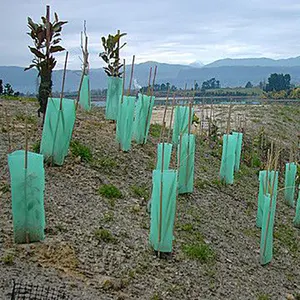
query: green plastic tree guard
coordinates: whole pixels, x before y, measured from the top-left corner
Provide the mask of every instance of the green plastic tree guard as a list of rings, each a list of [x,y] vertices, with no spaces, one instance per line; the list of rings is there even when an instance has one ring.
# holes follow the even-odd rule
[[[261,265],[267,264],[272,260],[273,252],[273,233],[275,216],[276,206],[276,202],[278,182],[278,172],[272,171],[270,176],[271,188],[273,185],[274,177],[275,175],[275,181],[272,199],[269,193],[264,196],[264,206],[262,222],[261,238],[260,247],[260,261]],[[271,201],[273,202],[271,206]]]
[[[123,85],[123,79],[118,77],[114,77],[110,76],[109,78],[108,76],[108,87],[106,101],[106,119],[111,120],[117,120],[118,117],[118,113],[122,95]]]
[[[294,207],[295,203],[294,199],[295,195],[295,182],[297,171],[297,166],[293,161],[292,163],[288,163],[286,164],[285,173],[285,194],[284,192],[285,201],[289,206]]]
[[[177,158],[180,162],[179,168],[178,189],[178,194],[189,193],[193,193],[194,177],[194,170],[195,148],[195,136],[192,134],[185,134],[182,137],[182,141],[180,145],[180,141],[178,147]]]
[[[173,235],[173,231],[175,219],[176,204],[177,188],[177,171],[171,170],[166,170],[162,172],[161,170],[154,170],[153,173],[152,183],[153,185],[152,190],[151,211],[151,215],[150,234],[149,238],[150,244],[155,251],[164,252],[172,252]]]
[[[123,99],[123,103],[120,103],[119,112],[117,122],[117,127],[116,134],[117,140],[120,144],[123,151],[129,151],[131,147],[132,136],[133,128],[134,115],[135,101],[135,97],[133,96],[124,96]]]
[[[141,94],[138,94],[138,99],[136,103],[135,112],[135,116],[133,130],[133,137],[138,144],[141,144],[146,143],[149,131],[152,114],[155,98],[154,96],[149,96]]]
[[[172,143],[176,145],[179,141],[179,137],[181,133],[182,134],[188,133],[189,121],[188,123],[189,115],[189,107],[187,106],[177,106],[175,109],[174,123],[173,128]],[[192,107],[191,118],[191,125],[192,123],[194,113],[194,109]]]
[[[296,212],[294,220],[293,219],[294,226],[300,228],[300,187],[299,185],[298,198],[296,208]]]
[[[76,116],[75,109],[75,101],[70,99],[62,99],[62,109],[60,110],[60,98],[49,98],[46,113],[42,136],[41,146],[40,153],[44,155],[45,160],[50,161],[57,165],[62,165],[64,161],[65,156],[68,154],[68,150],[72,134]]]
[[[236,151],[236,145],[237,141],[236,137],[237,136],[224,134],[223,137],[222,159],[221,163],[220,174],[220,179],[225,181],[226,184],[233,184],[234,178],[235,155]]]
[[[19,150],[8,155],[8,161],[11,180],[12,207],[13,219],[14,239],[16,243],[36,242],[44,239],[45,220],[44,201],[45,176],[43,162],[43,156],[39,154],[28,152],[27,157],[27,168],[25,169],[25,150]]]
[[[259,172],[259,185],[258,202],[258,206],[256,220],[256,226],[260,228],[262,227],[262,221],[264,206],[264,197],[268,192],[268,184],[266,184],[266,179],[267,171],[265,170]]]
[[[243,133],[233,132],[232,135],[236,136],[237,141],[236,145],[235,156],[235,164],[234,168],[235,172],[238,172],[240,168],[240,162],[241,158],[242,146]]]
[[[172,144],[170,143],[159,143],[157,146],[157,163],[156,168],[157,170],[161,170],[162,166],[162,151],[164,145],[164,163],[163,168],[164,170],[168,170],[169,168],[171,158],[172,150]]]
[[[91,107],[90,87],[89,79],[89,75],[84,75],[82,85],[80,92],[80,96],[79,101],[80,106],[86,111],[90,111]]]

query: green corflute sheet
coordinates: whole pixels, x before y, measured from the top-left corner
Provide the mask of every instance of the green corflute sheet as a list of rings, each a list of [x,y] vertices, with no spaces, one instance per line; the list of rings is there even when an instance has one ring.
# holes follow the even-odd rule
[[[49,98],[47,107],[45,120],[43,130],[41,144],[40,153],[44,155],[44,159],[48,161],[52,161],[55,165],[62,165],[64,161],[65,157],[68,153],[69,146],[72,135],[74,125],[76,116],[75,113],[75,101],[70,99],[62,99],[62,109],[60,110],[60,98]]]
[[[124,96],[123,99],[123,103],[120,103],[119,112],[117,121],[116,136],[117,140],[120,144],[123,151],[129,151],[131,147],[132,136],[133,128],[134,115],[135,101],[135,97],[133,96]]]
[[[163,168],[164,170],[168,170],[169,168],[171,158],[172,150],[172,144],[168,143],[161,143],[157,144],[157,161],[156,168],[157,170],[161,170],[162,168],[162,150],[164,147],[164,163]]]
[[[235,161],[236,145],[237,141],[236,137],[237,136],[224,134],[223,137],[222,159],[221,163],[220,174],[220,179],[225,181],[226,184],[233,184],[234,178],[234,171]]]
[[[300,185],[298,188],[298,197],[296,207],[296,212],[294,220],[293,219],[294,226],[300,228]]]
[[[43,162],[43,156],[39,154],[28,152],[27,157],[27,168],[25,169],[25,150],[19,150],[8,155],[8,160],[11,182],[12,207],[13,219],[14,241],[18,243],[36,242],[44,239],[45,219],[44,200],[45,176]]]
[[[295,203],[294,196],[295,198],[295,182],[297,171],[297,165],[293,162],[291,163],[287,163],[285,169],[285,186],[284,193],[285,201],[289,206],[294,207]]]
[[[153,172],[152,185],[151,215],[150,234],[149,240],[151,245],[156,251],[163,252],[172,252],[173,235],[173,231],[174,227],[176,206],[177,186],[177,171],[171,170],[159,171],[161,170],[154,170]]]
[[[108,87],[106,101],[106,119],[111,120],[117,120],[118,116],[118,113],[122,95],[123,83],[123,79],[118,77],[114,77],[110,76],[109,78],[108,76]]]
[[[236,136],[237,140],[235,154],[235,164],[234,168],[235,172],[238,172],[240,168],[240,162],[241,158],[242,146],[243,133],[233,132],[232,135]]]
[[[178,194],[187,193],[193,193],[194,177],[194,171],[195,149],[195,136],[192,134],[184,134],[182,137],[181,145],[179,140],[178,149],[177,158],[180,163],[179,169],[178,188]]]
[[[187,106],[177,106],[175,109],[174,123],[173,128],[172,143],[174,144],[178,144],[180,134],[183,134],[188,133],[189,121],[188,123],[189,115],[189,107]],[[194,109],[192,107],[191,112],[191,119],[190,123],[192,124],[193,117],[194,113]]]
[[[91,107],[91,101],[90,90],[89,75],[84,75],[82,85],[80,92],[79,105],[86,111],[90,111]]]
[[[138,97],[135,108],[135,116],[133,128],[133,137],[138,144],[142,144],[147,142],[148,132],[149,134],[150,123],[152,115],[155,97],[153,96],[149,96],[141,94],[138,94]]]

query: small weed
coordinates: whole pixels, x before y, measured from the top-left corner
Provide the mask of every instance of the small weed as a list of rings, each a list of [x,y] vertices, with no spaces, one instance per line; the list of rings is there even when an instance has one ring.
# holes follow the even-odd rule
[[[285,224],[279,224],[279,225],[274,231],[274,238],[280,241],[281,245],[285,247],[292,253],[296,255],[296,253],[297,255],[300,247],[297,241],[297,238],[295,234],[295,231],[293,227]]]
[[[145,198],[143,199],[148,200],[149,198],[149,192],[146,185],[142,184],[144,185],[135,185],[131,186],[131,190],[134,196],[138,197],[139,198]]]
[[[206,188],[208,182],[207,181],[207,180],[198,178],[198,179],[195,180],[195,188],[201,190]]]
[[[78,141],[72,141],[70,145],[71,152],[73,156],[78,157],[80,157],[82,161],[90,162],[92,159],[92,153],[89,147],[86,146],[82,144]]]
[[[10,187],[9,184],[5,183],[0,187],[0,192],[2,192],[4,194],[10,191]]]
[[[218,178],[212,180],[212,184],[218,187],[219,188],[226,185],[225,182],[226,181],[221,180]]]
[[[198,260],[203,263],[205,263],[211,261],[215,258],[215,254],[211,248],[207,244],[203,243],[198,243],[196,244],[184,245],[183,247],[183,251],[186,255],[189,258]]]
[[[108,243],[113,243],[117,240],[115,238],[109,230],[105,229],[96,229],[94,233],[95,238],[100,242],[101,241]]]
[[[159,124],[152,124],[151,123],[149,132],[152,137],[156,137],[156,138],[160,137],[160,134],[162,126]]]
[[[109,170],[116,167],[117,166],[117,162],[112,158],[108,157],[102,157],[100,158],[96,161],[97,165],[98,165],[104,169],[108,169]]]
[[[38,141],[31,146],[33,152],[38,153],[40,153],[40,149],[41,141],[40,140]]]
[[[185,224],[184,224],[180,226],[179,225],[179,230],[190,232],[194,230],[193,225],[189,223]]]
[[[151,300],[163,300],[163,298],[157,293],[155,293],[155,295],[154,293],[150,299]]]
[[[2,262],[7,265],[13,265],[14,261],[14,255],[11,253],[6,253],[2,258]]]
[[[25,114],[17,114],[15,117],[17,121],[25,122],[26,118],[27,117],[27,122],[30,124],[35,124],[37,123],[37,119],[36,118],[32,116],[26,116]]]
[[[122,194],[118,188],[111,184],[107,184],[109,185],[102,185],[99,189],[98,191],[100,195],[105,197],[109,199],[114,199],[123,197],[122,196]]]
[[[105,213],[103,218],[104,222],[107,222],[105,223],[113,221],[114,217],[114,213],[112,212],[107,212],[108,213]]]

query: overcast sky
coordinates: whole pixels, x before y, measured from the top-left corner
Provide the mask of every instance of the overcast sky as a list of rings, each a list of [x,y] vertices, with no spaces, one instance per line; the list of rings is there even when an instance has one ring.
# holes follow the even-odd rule
[[[70,57],[68,68],[75,69],[80,68],[80,34],[84,18],[87,22],[87,27],[89,38],[90,64],[91,68],[98,68],[104,66],[97,54],[102,51],[101,36],[116,32],[118,28],[128,34],[124,39],[128,44],[121,53],[127,61],[135,54],[137,63],[152,60],[162,62],[188,64],[195,61],[206,63],[223,58],[269,57],[274,58],[281,58],[292,57],[300,55],[300,41],[299,37],[300,23],[300,0],[215,0],[211,1],[195,0],[86,0],[0,0],[0,22],[1,26],[0,51],[0,65],[10,65],[25,66],[30,63],[31,55],[27,47],[32,43],[27,33],[27,17],[31,16],[34,21],[40,21],[40,16],[45,14],[45,5],[50,3],[52,12],[56,11],[61,19],[70,21],[63,29],[63,46],[69,51]],[[62,68],[63,54],[58,57],[59,63],[57,68]]]

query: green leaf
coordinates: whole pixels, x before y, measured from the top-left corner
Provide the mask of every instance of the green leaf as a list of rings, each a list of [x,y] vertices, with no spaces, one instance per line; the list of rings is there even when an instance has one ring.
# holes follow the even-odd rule
[[[58,46],[51,46],[50,49],[50,53],[53,53],[63,51],[66,49],[61,46],[57,45]]]
[[[35,64],[31,64],[30,66],[25,68],[24,71],[26,71],[34,67],[39,67]]]
[[[61,38],[56,38],[58,39],[54,39],[52,43],[53,45],[58,44],[61,40]]]
[[[38,24],[34,23],[32,19],[29,17],[28,18],[28,23],[30,27],[34,30],[36,30],[38,26]]]
[[[59,21],[61,22],[57,22],[54,24],[52,30],[53,28],[53,32],[60,32],[62,30],[62,26],[67,23],[69,22],[66,21]]]
[[[36,49],[32,47],[29,47],[30,51],[36,56],[39,58],[40,58],[44,59],[45,57],[45,55]]]
[[[56,12],[54,12],[55,20],[55,22],[58,22],[59,18],[58,20],[58,16]]]

